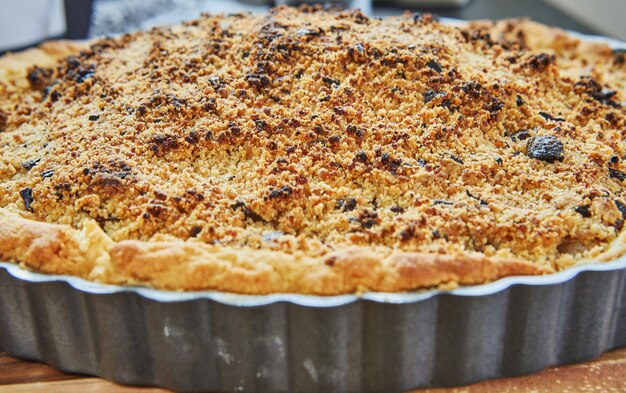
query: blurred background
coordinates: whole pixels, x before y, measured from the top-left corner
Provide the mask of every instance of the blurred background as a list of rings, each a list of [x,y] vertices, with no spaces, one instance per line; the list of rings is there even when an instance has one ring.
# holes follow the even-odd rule
[[[175,23],[196,17],[200,12],[223,13],[244,11],[261,12],[277,4],[298,4],[304,1],[284,0],[28,0],[12,1],[4,0],[0,14],[0,52],[23,49],[50,38],[62,38],[79,39],[124,33],[159,25]],[[626,14],[626,0],[386,0],[346,0],[333,2],[349,7],[359,8],[369,15],[378,16],[397,15],[405,10],[434,12],[441,16],[464,19],[496,19],[512,17],[527,17],[540,22],[588,34],[606,35],[626,41],[626,24],[623,19]]]

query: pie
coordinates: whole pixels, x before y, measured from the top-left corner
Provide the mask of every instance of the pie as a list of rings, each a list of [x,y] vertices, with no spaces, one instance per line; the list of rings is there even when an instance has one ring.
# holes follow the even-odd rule
[[[245,294],[294,293],[328,295],[374,291],[394,292],[485,283],[507,276],[546,274],[584,263],[614,260],[625,253],[625,136],[626,56],[604,44],[582,41],[559,30],[525,20],[479,21],[457,26],[443,24],[427,13],[373,20],[356,11],[279,7],[263,14],[204,15],[195,21],[101,40],[88,44],[57,43],[0,58],[0,258],[43,273],[72,275],[99,282],[180,290],[206,289]]]

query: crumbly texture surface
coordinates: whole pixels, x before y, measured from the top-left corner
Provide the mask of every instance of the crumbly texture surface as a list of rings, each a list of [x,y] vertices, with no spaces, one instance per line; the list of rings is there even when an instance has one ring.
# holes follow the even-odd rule
[[[560,31],[527,21],[475,22],[460,27],[441,25],[430,15],[407,14],[398,18],[370,19],[355,11],[323,11],[318,8],[278,8],[261,15],[204,16],[188,23],[98,41],[83,51],[51,45],[41,58],[31,57],[31,67],[18,66],[28,53],[0,60],[0,256],[43,272],[72,274],[98,281],[184,290],[211,289],[253,294],[292,292],[328,295],[371,290],[402,291],[428,287],[483,283],[514,274],[544,274],[582,263],[612,259],[622,254],[626,202],[622,194],[626,173],[624,142],[626,77],[626,57],[602,44],[582,42]]]

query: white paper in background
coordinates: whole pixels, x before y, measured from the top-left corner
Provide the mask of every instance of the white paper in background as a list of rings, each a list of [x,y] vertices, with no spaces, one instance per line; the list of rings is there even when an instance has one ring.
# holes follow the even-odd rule
[[[64,34],[66,30],[66,26],[64,4],[63,0],[27,0],[11,1],[3,0],[0,12],[0,50],[5,50],[29,45],[51,37],[59,36]]]

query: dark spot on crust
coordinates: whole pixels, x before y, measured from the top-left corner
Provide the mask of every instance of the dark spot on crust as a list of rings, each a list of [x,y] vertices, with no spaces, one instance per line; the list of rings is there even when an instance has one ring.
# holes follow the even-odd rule
[[[524,105],[525,103],[525,102],[520,95],[517,95],[516,98],[516,104],[518,107]]]
[[[529,140],[527,144],[527,153],[528,157],[551,163],[563,160],[563,145],[555,136],[538,136]]]
[[[472,81],[464,83],[461,87],[461,90],[471,97],[474,98],[478,98],[481,94],[482,90],[482,86],[479,82],[473,81]]]
[[[464,164],[463,160],[458,157],[454,155],[450,155],[450,158],[457,163],[462,165]]]
[[[539,114],[541,116],[545,119],[549,121],[565,121],[565,119],[560,117],[555,117],[546,112],[540,111]]]
[[[29,170],[30,170],[39,163],[41,159],[39,157],[38,159],[32,160],[26,160],[22,162],[21,161],[21,165],[24,169]]]
[[[355,220],[351,220],[358,222],[363,229],[369,229],[379,224],[380,220],[376,211],[363,210]]]
[[[626,180],[626,173],[623,172],[615,169],[609,168],[609,176],[612,178],[619,179],[617,180],[622,181]]]
[[[455,204],[452,202],[441,200],[435,199],[433,202],[434,205],[450,205],[448,206]]]
[[[427,64],[427,66],[433,70],[438,73],[441,73],[442,71],[442,67],[438,62],[434,60],[430,60]]]
[[[323,76],[322,79],[325,83],[332,85],[340,85],[340,82],[336,79],[331,78],[327,76]]]
[[[529,67],[535,70],[540,72],[546,69],[548,66],[554,62],[555,58],[553,55],[549,55],[545,53],[542,53],[531,56],[527,63]]]
[[[580,81],[576,82],[574,86],[576,92],[580,94],[580,93],[584,93],[603,105],[607,105],[616,108],[621,108],[621,103],[616,101],[613,99],[617,92],[616,90],[603,88],[597,81],[589,77],[582,77]]]
[[[19,193],[21,197],[24,204],[25,209],[32,212],[32,209],[31,204],[34,202],[32,190],[32,189],[28,187],[23,189],[19,191]]]
[[[475,200],[479,201],[481,206],[488,206],[489,204],[489,203],[482,199],[471,194],[469,190],[466,190],[466,195],[471,198]]]
[[[494,97],[493,97],[487,107],[487,109],[490,113],[494,114],[498,112],[504,107],[504,103],[500,100]]]
[[[0,133],[4,131],[5,127],[7,126],[8,120],[8,114],[4,111],[0,109]]]
[[[365,163],[368,161],[368,157],[365,151],[364,150],[360,150],[356,153],[355,158],[356,160],[360,162]]]
[[[423,93],[424,103],[428,103],[434,99],[438,96],[442,96],[445,95],[445,92],[438,92],[431,89],[430,89]]]
[[[200,140],[200,136],[197,131],[191,130],[187,136],[185,136],[185,141],[190,144],[196,144]]]
[[[152,136],[149,146],[153,153],[158,155],[167,151],[179,147],[178,136],[171,134],[164,134],[158,133]]]
[[[394,206],[389,209],[392,211],[392,212],[400,214],[405,212],[405,209],[399,206]]]
[[[348,51],[349,54],[352,55],[356,52],[359,52],[357,53],[362,54],[366,51],[361,43],[356,43],[356,44],[349,48]]]
[[[50,84],[52,75],[53,73],[52,69],[48,69],[42,68],[36,66],[29,69],[27,74],[27,78],[30,84],[33,89],[41,90]]]
[[[261,89],[270,85],[270,79],[266,76],[268,75],[257,73],[250,73],[244,77],[245,81],[249,83],[252,86],[258,89]]]
[[[257,213],[246,207],[243,209],[246,219],[250,219],[254,222],[265,222],[265,220]]]
[[[202,231],[202,227],[200,226],[193,226],[190,230],[189,236],[193,238],[197,237],[200,232]]]
[[[621,202],[618,200],[614,200],[614,202],[616,206],[622,215],[622,219],[626,219],[626,205]]]
[[[340,208],[344,212],[348,212],[352,211],[356,208],[357,204],[357,203],[356,199],[349,197],[347,198],[338,200],[335,206],[335,209],[339,210]]]
[[[285,185],[277,189],[271,190],[269,194],[270,199],[271,198],[276,198],[285,197],[291,195],[292,191],[293,191],[291,187],[287,185]]]
[[[575,211],[584,217],[587,218],[591,217],[591,213],[589,209],[590,205],[582,205],[574,208]]]
[[[254,222],[265,222],[265,220],[257,213],[253,211],[246,206],[244,202],[240,201],[236,201],[236,203],[230,206],[234,210],[236,210],[241,209],[243,212],[246,219],[250,219]]]

